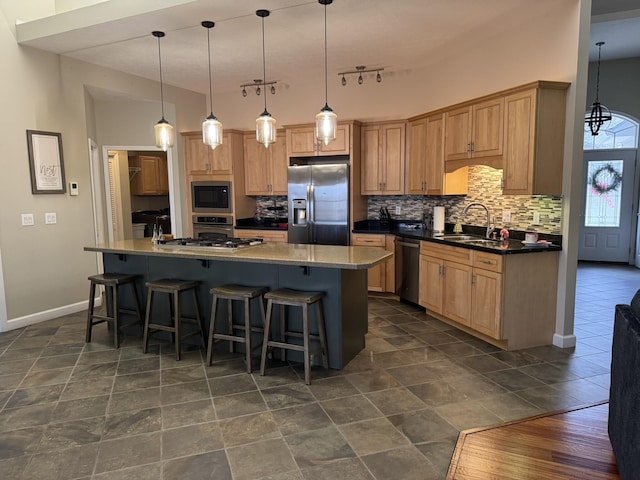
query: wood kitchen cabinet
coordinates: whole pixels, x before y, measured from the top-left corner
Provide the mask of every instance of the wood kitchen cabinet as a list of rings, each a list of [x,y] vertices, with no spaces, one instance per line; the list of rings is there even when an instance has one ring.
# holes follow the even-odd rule
[[[417,195],[455,195],[468,194],[468,167],[462,167],[450,173],[444,173],[444,113],[439,113],[410,121],[408,133],[406,169],[406,193]]]
[[[286,128],[286,149],[288,157],[305,157],[335,155],[349,155],[351,152],[351,125],[348,123],[339,124],[338,124],[335,140],[326,145],[322,142],[318,142],[315,135],[315,125],[290,126]]]
[[[235,237],[244,239],[249,238],[262,238],[264,242],[277,243],[288,243],[288,231],[284,230],[276,230],[254,229],[235,229],[234,232]]]
[[[555,313],[558,259],[558,252],[543,252],[508,255],[497,254],[433,242],[422,241],[421,246],[419,296],[419,304],[427,309],[428,313],[467,332],[504,349],[515,349],[551,344],[555,326]]]
[[[240,138],[241,133],[236,131],[225,131],[223,135],[223,144],[212,150],[209,146],[202,142],[202,132],[183,132],[182,134],[184,145],[184,154],[186,174],[199,176],[208,175],[216,176],[233,174],[234,156],[243,154],[234,147],[237,139],[231,137],[236,137]]]
[[[445,114],[445,161],[474,158],[503,156],[503,146],[504,99],[500,97],[478,102],[470,105],[448,110]]]
[[[166,158],[155,156],[150,156],[138,155],[129,157],[129,166],[133,171],[133,175],[130,182],[131,195],[168,195],[169,191],[167,162]]]
[[[503,178],[503,195],[541,195],[558,196],[562,195],[562,179],[564,148],[566,90],[570,84],[558,82],[536,82],[534,86],[525,90],[506,95],[505,100],[505,148]]]
[[[255,132],[244,132],[244,157],[245,191],[246,195],[287,195],[288,186],[287,181],[287,175],[288,159],[286,155],[286,136],[284,130],[278,130],[275,143],[266,148],[256,140]]]
[[[376,265],[368,270],[368,291],[395,293],[395,260],[392,258],[384,262]],[[381,247],[388,251],[395,252],[395,236],[391,235],[377,234],[352,234],[351,243],[354,246],[362,246]]]
[[[404,191],[405,141],[406,127],[405,122],[394,122],[388,123],[364,124],[361,128],[361,146],[362,176],[361,195],[402,195]]]

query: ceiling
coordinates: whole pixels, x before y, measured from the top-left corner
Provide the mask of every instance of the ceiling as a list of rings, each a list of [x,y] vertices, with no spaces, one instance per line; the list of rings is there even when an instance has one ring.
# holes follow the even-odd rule
[[[317,82],[323,75],[324,8],[315,0],[157,0],[153,2],[132,2],[128,0],[110,0],[53,16],[16,24],[18,43],[155,80],[158,78],[158,43],[150,31],[163,30],[167,35],[161,40],[163,79],[166,83],[202,93],[208,93],[207,32],[199,23],[205,19],[216,22],[211,34],[214,92],[240,92],[240,85],[262,78],[262,48],[261,21],[255,14],[256,9],[268,7],[272,14],[265,19],[266,79],[277,82],[277,89],[285,89],[294,82]],[[384,68],[382,76],[437,64],[438,60],[465,48],[471,38],[492,38],[513,19],[539,15],[558,1],[572,2],[576,0],[429,0],[337,0],[326,8],[329,82],[340,82],[339,72],[353,70],[358,64],[371,68]],[[640,12],[638,0],[593,0],[591,59],[597,58],[596,41],[605,41],[602,51],[602,60],[640,56]],[[365,81],[376,81],[373,73],[365,76]],[[348,81],[355,81],[356,76],[347,76]]]

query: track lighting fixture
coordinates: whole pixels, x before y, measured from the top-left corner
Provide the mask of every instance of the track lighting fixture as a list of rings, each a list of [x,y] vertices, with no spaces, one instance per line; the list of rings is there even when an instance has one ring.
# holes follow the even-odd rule
[[[200,24],[207,29],[208,64],[209,81],[210,114],[205,120],[202,125],[203,143],[207,144],[213,149],[222,144],[223,138],[223,130],[221,122],[217,120],[217,119],[213,113],[212,86],[211,61],[210,30],[215,26],[215,23],[211,21],[204,21]]]
[[[267,95],[264,95],[264,112],[256,119],[256,137],[258,142],[262,144],[267,148],[271,144],[275,143],[276,139],[276,121],[267,110]],[[261,18],[262,28],[262,45],[263,67],[263,79],[266,79],[265,41],[264,26],[264,18],[269,16],[270,12],[267,10],[261,9],[256,11],[256,15]]]
[[[356,66],[355,70],[351,71],[339,72],[338,75],[342,77],[341,82],[342,86],[346,86],[347,82],[346,75],[354,74],[358,74],[357,80],[357,84],[362,85],[364,81],[363,73],[376,72],[376,82],[381,84],[382,80],[380,72],[384,70],[384,68],[373,68],[367,69],[366,66]]]
[[[161,101],[161,109],[162,115],[161,120],[156,123],[154,127],[155,135],[155,142],[157,146],[166,152],[168,148],[172,148],[174,144],[174,127],[164,118],[164,113],[163,89],[161,55],[160,39],[165,36],[165,33],[161,31],[153,31],[152,35],[157,38],[158,44],[159,72]]]
[[[256,79],[251,83],[246,83],[239,86],[242,88],[242,96],[245,97],[248,95],[247,88],[253,88],[256,95],[261,95],[262,91],[262,87],[266,87],[268,86],[271,88],[269,90],[271,94],[276,95],[276,90],[275,86],[277,83],[277,81],[263,82],[263,79]]]
[[[596,98],[590,110],[585,115],[585,121],[591,132],[592,136],[597,136],[601,127],[612,119],[612,116],[608,108],[599,102],[599,88],[600,70],[601,48],[606,42],[597,42],[598,50],[597,75],[596,82]]]
[[[319,3],[324,6],[324,59],[325,81],[325,105],[316,116],[316,138],[327,146],[332,141],[336,139],[337,125],[337,116],[328,105],[327,50],[327,24],[326,7],[331,4],[333,0],[318,0]]]

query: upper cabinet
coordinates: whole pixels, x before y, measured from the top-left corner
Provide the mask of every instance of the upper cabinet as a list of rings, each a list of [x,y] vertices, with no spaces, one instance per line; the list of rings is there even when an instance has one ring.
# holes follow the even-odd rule
[[[420,195],[444,195],[467,194],[467,168],[463,167],[451,173],[444,173],[444,112],[428,116],[413,120],[409,123],[406,179],[407,185],[406,193]]]
[[[186,132],[182,133],[184,145],[186,175],[231,175],[233,172],[233,156],[237,153],[232,151],[233,140],[229,137],[239,133],[230,131],[224,132],[222,145],[213,150],[207,145],[202,142],[202,132]]]
[[[244,132],[244,158],[245,194],[250,195],[287,195],[287,175],[288,159],[286,153],[286,136],[284,130],[278,130],[275,144],[271,145],[267,148],[257,142],[255,132]]]
[[[315,125],[309,125],[290,127],[286,127],[286,155],[289,157],[304,157],[317,156],[340,155],[349,155],[351,152],[351,125],[347,123],[342,124],[338,124],[335,140],[326,145],[322,142],[318,142],[315,136]]]
[[[169,192],[167,162],[165,158],[154,156],[148,156],[141,155],[137,156],[129,157],[129,166],[134,172],[130,184],[131,195],[167,195]]]
[[[406,127],[405,122],[384,122],[386,123],[364,124],[361,128],[361,145],[362,179],[361,194],[366,195],[402,195],[404,191],[405,137]]]
[[[475,158],[502,156],[503,150],[504,98],[497,98],[450,110],[445,113],[445,161]]]
[[[566,90],[569,85],[561,82],[538,82],[529,89],[505,95],[505,135],[503,185],[503,194],[516,195],[541,195],[560,196],[562,192],[562,182],[564,147]]]

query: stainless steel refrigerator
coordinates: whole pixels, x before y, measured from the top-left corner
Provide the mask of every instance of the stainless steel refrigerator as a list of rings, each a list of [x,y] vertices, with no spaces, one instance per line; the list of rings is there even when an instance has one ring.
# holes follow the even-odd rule
[[[297,165],[288,167],[288,238],[290,243],[337,245],[349,245],[349,195],[348,164],[315,164],[313,165]]]

